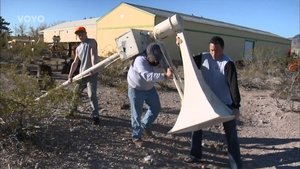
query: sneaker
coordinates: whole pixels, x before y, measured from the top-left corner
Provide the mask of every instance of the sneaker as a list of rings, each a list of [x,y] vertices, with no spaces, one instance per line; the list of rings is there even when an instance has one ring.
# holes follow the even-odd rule
[[[93,120],[93,124],[95,125],[99,125],[100,123],[100,118],[98,117],[94,117],[92,118]]]
[[[154,138],[155,136],[151,130],[145,128],[143,133],[146,137],[150,137]]]
[[[185,158],[184,161],[184,162],[189,163],[201,163],[201,162],[200,158],[198,158],[193,156],[189,156]]]
[[[132,139],[133,142],[137,148],[141,148],[143,145],[143,141],[140,139]]]

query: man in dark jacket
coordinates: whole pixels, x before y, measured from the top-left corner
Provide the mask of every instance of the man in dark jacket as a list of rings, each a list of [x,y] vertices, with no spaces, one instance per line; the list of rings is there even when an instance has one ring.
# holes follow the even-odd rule
[[[237,119],[239,115],[240,100],[241,102],[237,79],[237,73],[234,62],[226,55],[223,53],[224,47],[224,42],[222,38],[218,36],[213,36],[209,43],[209,53],[203,53],[194,57],[195,62],[199,69],[202,73],[203,77],[210,88],[222,102],[232,109]],[[236,126],[236,119],[223,123],[225,133],[228,146],[228,153],[230,161],[231,168],[242,168],[242,164],[240,150],[237,133]],[[192,132],[192,139],[190,155],[189,157],[185,159],[185,162],[190,163],[200,162],[202,155],[202,130]]]

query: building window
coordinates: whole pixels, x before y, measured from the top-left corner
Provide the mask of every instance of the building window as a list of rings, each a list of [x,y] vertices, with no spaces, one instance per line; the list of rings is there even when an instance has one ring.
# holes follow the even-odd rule
[[[246,40],[244,44],[244,60],[252,60],[253,58],[254,43],[254,41],[252,41]]]

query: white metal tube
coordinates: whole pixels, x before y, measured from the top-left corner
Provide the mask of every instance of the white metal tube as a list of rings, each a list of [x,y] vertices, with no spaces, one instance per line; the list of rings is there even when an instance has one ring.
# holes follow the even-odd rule
[[[182,32],[183,28],[183,22],[181,17],[179,17],[181,16],[176,14],[171,17],[170,17],[164,21],[160,23],[154,27],[153,35],[155,38],[156,39],[163,39],[170,35],[171,35],[178,32]]]
[[[86,70],[77,75],[73,77],[72,82],[75,82],[81,79],[91,75],[92,73],[100,71],[103,68],[107,65],[108,65],[117,60],[120,55],[117,53],[116,53],[112,55],[100,62]],[[70,84],[68,81],[66,81],[57,87],[51,90],[39,97],[35,99],[35,101],[39,101],[42,98],[48,95],[49,93],[66,86]]]
[[[178,72],[172,61],[172,60],[165,50],[165,48],[164,48],[162,43],[159,43],[160,46],[162,50],[166,63],[167,62],[166,64],[172,69],[173,73],[173,80],[176,88],[178,92],[181,99],[183,99],[183,96],[184,86],[183,82],[178,74]]]

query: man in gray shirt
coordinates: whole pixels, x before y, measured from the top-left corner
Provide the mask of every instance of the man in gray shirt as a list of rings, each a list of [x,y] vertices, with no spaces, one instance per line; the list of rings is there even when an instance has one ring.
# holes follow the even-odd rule
[[[148,135],[152,135],[152,132],[148,129],[158,116],[161,106],[158,94],[154,86],[155,82],[163,81],[163,80],[172,78],[173,74],[171,69],[167,68],[165,73],[162,73],[158,66],[162,64],[163,55],[161,49],[159,45],[155,43],[150,43],[147,47],[146,51],[135,58],[132,63],[128,72],[127,78],[128,84],[128,95],[131,106],[131,123],[133,131],[132,132],[132,139],[134,143],[137,147],[142,147],[142,141],[141,137],[143,132]],[[141,117],[143,112],[143,106],[144,102],[146,103],[148,108],[143,118]]]
[[[78,65],[79,59],[80,61],[80,66],[79,73],[83,72],[84,71],[93,66],[99,62],[99,58],[97,52],[97,42],[93,39],[88,38],[87,35],[86,29],[83,27],[78,27],[75,32],[75,33],[79,38],[81,42],[79,46],[76,48],[75,57],[75,58],[71,66],[70,72],[68,78],[70,83],[71,81],[72,83],[73,74],[75,71]],[[70,115],[73,115],[77,110],[78,103],[80,98],[80,96],[84,89],[87,87],[88,96],[89,96],[92,109],[92,113],[91,114],[93,121],[94,125],[99,125],[100,121],[99,116],[99,110],[97,94],[97,77],[98,73],[92,73],[92,74],[80,80],[76,85],[73,91],[73,96],[70,111]]]

